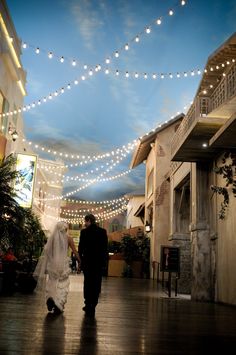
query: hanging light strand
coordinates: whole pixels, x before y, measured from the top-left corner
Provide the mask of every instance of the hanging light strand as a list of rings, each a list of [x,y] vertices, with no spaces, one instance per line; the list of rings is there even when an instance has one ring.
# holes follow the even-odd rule
[[[158,27],[163,24],[165,17],[170,17],[174,15],[175,11],[178,7],[182,7],[186,5],[186,1],[182,0],[183,1],[179,1],[163,15],[157,17],[148,24],[144,26],[143,30],[138,33],[129,40],[118,49],[117,49],[110,55],[106,57],[104,61],[105,61],[106,65],[111,63],[114,57],[119,59],[121,52],[127,52],[130,48],[130,46],[134,43],[136,44],[140,42],[141,38],[142,37],[150,34],[155,27]],[[56,54],[53,50],[47,50],[29,43],[26,41],[22,41],[22,50],[32,49],[36,56],[42,54],[47,57],[50,61],[55,60],[62,65],[66,63],[75,68],[80,67],[84,69],[84,70],[88,70],[88,68],[95,68],[99,66],[99,63],[95,66],[87,63],[83,63],[80,59],[76,58],[70,58],[64,55],[60,55]],[[89,69],[89,75],[93,75],[93,69]],[[15,40],[12,37],[11,40]]]
[[[49,147],[42,146],[38,144],[34,144],[32,141],[28,141],[24,138],[23,137],[22,142],[30,146],[35,149],[64,159],[76,160],[80,161],[80,163],[70,164],[65,165],[65,168],[81,166],[92,163],[92,162],[111,158],[118,156],[121,157],[118,159],[124,158],[134,149],[138,142],[135,140],[126,144],[119,148],[117,148],[108,152],[94,155],[81,155],[75,154],[77,153],[72,154],[65,152],[58,152],[53,149],[47,148]]]
[[[101,174],[96,178],[92,180],[84,185],[76,189],[61,196],[55,196],[51,198],[35,198],[35,200],[40,201],[60,200],[61,200],[74,194],[81,191],[89,186],[98,182],[105,182],[114,180],[124,176],[128,174],[133,170],[130,169],[123,172],[124,173],[117,174],[117,175],[105,178],[102,176],[106,173]]]
[[[83,81],[88,80],[89,76],[82,75],[80,79],[76,79],[72,82],[45,96],[33,102],[23,106],[7,112],[0,113],[0,117],[5,117],[12,116],[16,114],[28,111],[34,108],[54,99],[58,96],[63,94],[67,91],[71,89],[72,87],[76,86]],[[202,72],[206,73],[209,71],[214,72],[212,71],[217,71],[222,67],[235,63],[235,59],[230,58],[224,63],[212,66],[203,70],[199,69],[194,69],[190,71],[181,71],[173,73],[167,73],[169,72],[161,73],[156,73],[158,74],[153,73],[148,75],[147,73],[141,73],[144,79],[149,77],[153,79],[157,79],[158,75],[160,79],[166,79],[164,78],[173,79],[174,77],[178,78],[182,78],[190,76],[200,75]],[[139,76],[137,72],[131,72],[135,74],[132,77],[136,80]],[[125,72],[124,78],[131,78],[129,72]],[[111,69],[105,68],[105,74],[109,74]],[[221,75],[225,76],[225,72]],[[99,69],[101,71],[101,65]]]
[[[34,102],[18,108],[13,111],[3,113],[8,116],[14,114],[14,112],[19,113],[26,111],[41,105],[43,103],[45,103],[62,94],[67,90],[70,90],[73,85],[78,85],[82,81],[84,81],[89,78],[95,73],[99,72],[102,68],[100,64],[93,65],[88,71],[88,65],[84,63],[83,68],[87,71],[85,76],[83,74],[80,78],[76,78],[73,83],[69,83],[63,87],[47,95],[42,98],[35,101]],[[133,42],[137,43],[139,42],[138,38],[143,35],[151,33],[151,24],[160,25],[162,22],[160,17],[154,21],[149,25],[145,26],[145,29],[135,36],[131,41],[126,43],[125,45],[121,47],[119,51],[116,50],[111,56],[106,57],[105,61],[106,65],[110,64],[113,57],[117,58],[117,53],[123,50],[127,51],[129,48],[129,43]],[[39,46],[28,45],[24,40],[22,43],[22,47],[24,50],[28,48],[34,48],[35,53],[38,55],[40,52]],[[50,60],[55,57],[53,51],[49,51],[43,50],[43,52],[47,52],[47,55]],[[56,54],[55,58],[60,59],[60,63],[64,63],[66,58],[64,55],[58,56]],[[73,60],[69,59],[72,66],[76,66],[77,62],[74,58]],[[184,4],[179,0],[178,2],[174,7],[186,5],[186,1]],[[172,8],[168,12],[168,16],[172,16],[174,12]],[[107,69],[105,69],[105,74],[107,74]],[[10,38],[12,42],[15,39]],[[0,114],[0,116],[4,114]]]

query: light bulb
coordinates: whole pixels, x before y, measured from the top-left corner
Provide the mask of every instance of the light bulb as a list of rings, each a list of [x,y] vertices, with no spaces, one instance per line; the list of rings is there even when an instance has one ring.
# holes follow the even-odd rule
[[[158,24],[156,25],[161,25],[162,21],[161,18],[158,18],[156,22]]]
[[[175,13],[174,12],[171,8],[169,11],[169,15],[171,16]]]

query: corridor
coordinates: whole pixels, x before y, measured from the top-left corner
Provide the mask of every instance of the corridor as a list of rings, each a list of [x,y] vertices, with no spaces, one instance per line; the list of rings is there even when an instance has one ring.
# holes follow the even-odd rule
[[[158,289],[156,282],[150,280],[138,279],[104,278],[101,298],[94,319],[86,317],[81,309],[83,305],[83,275],[71,275],[71,286],[64,314],[58,315],[48,314],[44,301],[34,294],[28,295],[18,294],[8,297],[0,296],[0,354],[12,355],[17,354],[78,354],[97,355],[150,354],[184,354],[188,355],[201,354],[234,354],[236,343],[236,307],[203,303],[195,303],[181,296],[169,299],[167,295]]]

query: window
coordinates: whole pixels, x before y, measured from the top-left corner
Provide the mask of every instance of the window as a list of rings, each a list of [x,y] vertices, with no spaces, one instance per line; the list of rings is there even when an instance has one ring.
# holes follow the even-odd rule
[[[110,232],[114,232],[120,230],[120,224],[118,219],[113,219],[115,220],[112,220],[111,224],[109,230],[110,228]]]
[[[147,186],[147,198],[149,198],[153,193],[153,179],[154,171],[152,170],[149,175],[148,177]]]
[[[4,97],[0,91],[0,113],[4,113],[9,112],[9,103]],[[6,117],[2,117],[0,121],[0,130],[4,133],[2,134],[6,135],[8,123],[8,116],[4,116]]]
[[[175,196],[174,210],[175,218],[175,231],[178,233],[185,233],[183,234],[189,233],[190,213],[190,180],[188,179],[179,186],[174,190]]]

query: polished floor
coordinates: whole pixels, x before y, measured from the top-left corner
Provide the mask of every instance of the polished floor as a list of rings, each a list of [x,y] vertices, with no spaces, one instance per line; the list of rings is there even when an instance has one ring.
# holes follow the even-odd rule
[[[0,296],[0,354],[49,354],[84,354],[91,355],[156,354],[236,354],[236,307],[203,303],[195,303],[181,296],[170,298],[158,289],[156,282],[149,280],[110,278],[104,279],[102,293],[96,313],[95,318],[86,317],[81,309],[83,305],[82,283],[83,275],[72,275],[70,291],[64,314],[56,315],[48,314],[44,302],[36,294],[26,295],[16,293],[12,296]]]

